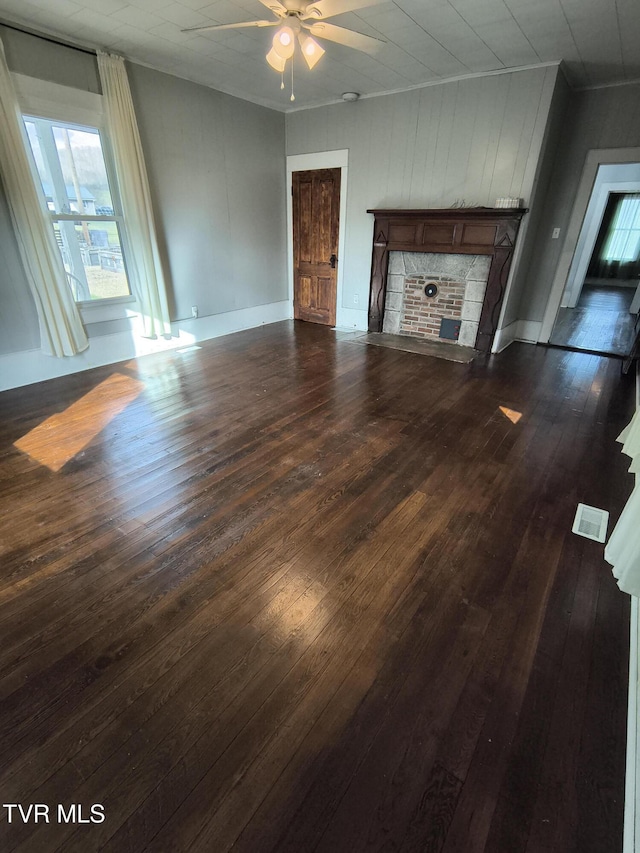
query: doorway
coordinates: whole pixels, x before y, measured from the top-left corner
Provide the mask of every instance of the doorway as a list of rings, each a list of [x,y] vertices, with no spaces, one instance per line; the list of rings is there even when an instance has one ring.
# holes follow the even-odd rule
[[[629,163],[622,165],[602,165],[598,169],[549,341],[553,345],[619,356],[627,356],[633,343],[635,322],[640,302],[640,164]]]
[[[338,242],[336,318],[336,328],[367,330],[367,317],[366,306],[361,307],[353,293],[361,294],[362,284],[358,278],[358,271],[361,271],[362,257],[346,249],[346,232],[348,189],[348,173],[349,153],[347,149],[335,149],[304,154],[288,154],[286,158],[287,265],[288,297],[291,311],[290,316],[294,315],[293,305],[294,297],[293,230],[293,173],[300,171],[309,171],[338,168],[341,174],[340,189],[339,231]],[[363,275],[367,277],[368,287],[368,268]],[[344,283],[347,278],[349,286]]]
[[[295,319],[332,326],[336,324],[338,249],[340,205],[341,168],[294,171],[292,177],[293,274],[293,303]]]

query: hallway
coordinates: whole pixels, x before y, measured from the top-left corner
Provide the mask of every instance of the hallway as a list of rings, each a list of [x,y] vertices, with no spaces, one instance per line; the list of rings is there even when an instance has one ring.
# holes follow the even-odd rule
[[[629,313],[635,290],[628,287],[585,283],[576,307],[572,308],[560,308],[549,343],[553,345],[607,354],[622,356],[628,353],[633,339],[635,316]]]

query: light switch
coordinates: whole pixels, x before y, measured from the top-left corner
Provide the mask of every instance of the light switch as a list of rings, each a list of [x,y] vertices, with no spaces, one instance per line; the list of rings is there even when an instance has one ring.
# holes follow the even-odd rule
[[[561,229],[558,227],[554,227],[552,233],[552,239],[557,239],[559,238]]]

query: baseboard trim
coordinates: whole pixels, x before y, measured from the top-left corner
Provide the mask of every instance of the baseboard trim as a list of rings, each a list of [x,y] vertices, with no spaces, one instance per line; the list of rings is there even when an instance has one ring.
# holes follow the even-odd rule
[[[540,321],[520,320],[517,323],[517,332],[516,339],[523,342],[536,343],[539,341],[542,324]]]
[[[367,331],[368,327],[368,313],[366,310],[347,308],[338,306],[337,311],[337,318],[336,327],[342,329]]]
[[[0,391],[7,390],[157,352],[169,350],[243,330],[292,318],[292,305],[287,300],[224,313],[179,321],[172,323],[173,336],[169,339],[151,340],[141,337],[136,326],[130,331],[90,338],[90,346],[85,352],[73,357],[58,358],[47,356],[39,350],[30,350],[0,355]]]
[[[496,330],[491,350],[493,354],[501,352],[516,340],[517,321],[515,321],[501,329]]]
[[[492,353],[500,353],[512,343],[516,341],[531,343],[537,343],[539,339],[542,323],[537,321],[521,320],[517,320],[502,329],[496,331],[492,348]]]

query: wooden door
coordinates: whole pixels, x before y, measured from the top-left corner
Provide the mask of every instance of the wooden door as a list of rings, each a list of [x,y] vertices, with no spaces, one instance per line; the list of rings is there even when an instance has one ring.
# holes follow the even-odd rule
[[[336,321],[337,279],[340,186],[341,170],[337,168],[293,173],[293,240],[294,262],[294,315],[296,319],[334,326]]]

